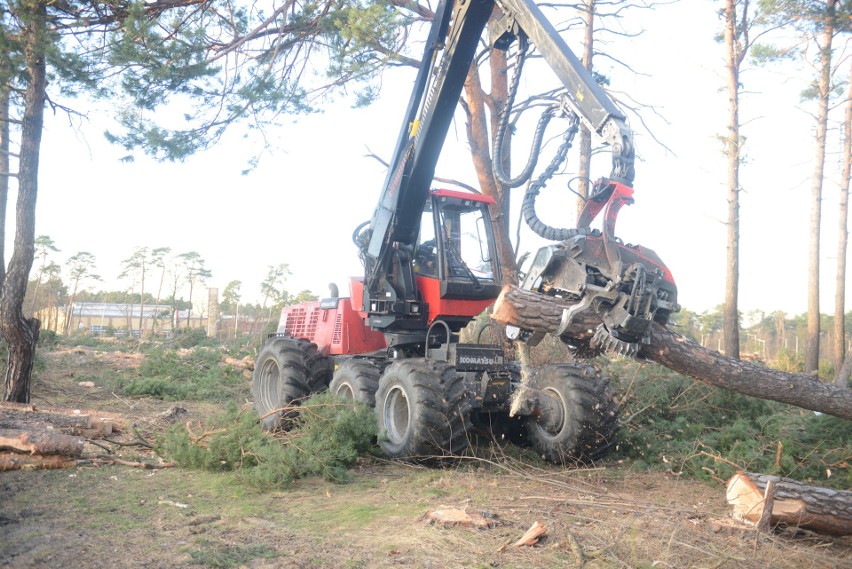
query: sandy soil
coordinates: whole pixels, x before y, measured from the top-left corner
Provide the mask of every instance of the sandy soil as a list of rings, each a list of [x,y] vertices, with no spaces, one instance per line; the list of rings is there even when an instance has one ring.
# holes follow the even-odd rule
[[[640,472],[623,463],[604,463],[593,469],[571,470],[543,465],[512,452],[493,448],[450,468],[429,469],[372,458],[361,460],[349,484],[337,485],[317,479],[300,480],[288,491],[258,493],[241,485],[233,475],[173,469],[152,470],[122,466],[84,465],[68,469],[0,472],[0,565],[11,567],[148,567],[351,568],[415,567],[428,568],[670,567],[791,568],[852,567],[852,540],[791,531],[762,535],[729,519],[722,485],[682,479],[660,472]],[[178,406],[188,410],[181,420],[202,418],[215,410],[215,405],[125,398],[98,384],[99,371],[139,364],[136,356],[80,350],[51,355],[34,385],[35,403],[99,409],[123,414],[138,432],[149,432],[170,419],[169,411]],[[486,528],[440,525],[427,521],[428,512],[449,507],[483,515],[492,524]],[[529,547],[511,546],[537,520],[547,529],[539,544]],[[132,446],[118,452],[128,460],[155,460]],[[94,381],[96,387],[81,387],[80,381]]]

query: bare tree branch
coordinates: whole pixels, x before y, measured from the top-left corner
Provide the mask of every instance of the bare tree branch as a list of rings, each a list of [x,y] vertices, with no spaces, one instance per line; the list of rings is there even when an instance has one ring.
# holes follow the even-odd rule
[[[479,190],[470,185],[455,179],[438,176],[432,177],[436,181],[457,186],[465,189],[473,193],[482,194]],[[367,147],[368,153],[363,156],[365,157],[374,159],[386,168],[390,165],[386,161],[371,151]]]

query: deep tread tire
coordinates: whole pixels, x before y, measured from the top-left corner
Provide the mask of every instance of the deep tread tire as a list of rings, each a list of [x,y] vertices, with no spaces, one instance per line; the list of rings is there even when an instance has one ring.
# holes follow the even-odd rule
[[[429,463],[433,463],[441,458],[460,454],[469,445],[470,419],[470,399],[462,377],[455,368],[445,363],[418,359],[399,360],[387,367],[380,380],[375,399],[379,445],[388,457],[406,459]]]
[[[329,358],[320,353],[316,344],[304,339],[299,339],[294,341],[296,341],[305,358],[305,364],[308,369],[308,378],[307,382],[310,389],[311,393],[318,393],[327,390],[332,376],[332,364]]]
[[[369,360],[361,359],[351,359],[343,362],[334,373],[329,389],[334,394],[343,398],[365,403],[373,407],[375,403],[375,395],[378,388],[380,375],[379,369]]]
[[[268,430],[274,430],[280,426],[285,412],[274,412],[306,397],[311,393],[326,389],[329,365],[328,360],[317,351],[316,345],[306,341],[285,337],[276,337],[269,339],[260,352],[256,361],[252,384],[252,393],[255,409],[261,417],[261,425]]]
[[[579,364],[559,364],[545,366],[539,369],[530,384],[562,404],[562,419],[557,427],[546,428],[544,418],[540,421],[531,416],[526,419],[528,440],[536,451],[546,460],[560,464],[592,461],[604,455],[615,443],[620,408],[616,394],[610,384],[609,379],[604,377],[593,367]]]

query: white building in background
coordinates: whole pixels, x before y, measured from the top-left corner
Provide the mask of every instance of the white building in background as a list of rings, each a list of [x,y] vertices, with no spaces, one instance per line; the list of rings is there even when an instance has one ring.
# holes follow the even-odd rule
[[[169,334],[176,328],[206,328],[208,318],[204,316],[191,315],[189,310],[174,311],[170,305],[148,305],[112,303],[78,302],[68,307],[59,308],[58,317],[50,319],[51,324],[49,328],[60,334],[79,332],[86,332],[96,335],[115,335],[119,336],[131,334],[137,337],[140,333],[140,313],[141,315],[141,328],[146,334],[153,333]],[[41,318],[43,324],[49,320]],[[37,312],[36,317],[42,318]]]

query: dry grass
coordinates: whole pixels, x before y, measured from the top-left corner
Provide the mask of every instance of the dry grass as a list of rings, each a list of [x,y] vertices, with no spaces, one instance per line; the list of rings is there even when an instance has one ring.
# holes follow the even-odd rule
[[[0,473],[0,491],[4,497],[0,518],[0,564],[17,567],[184,567],[203,566],[267,568],[535,568],[568,567],[603,568],[666,567],[807,569],[852,567],[852,538],[829,539],[800,531],[763,535],[730,519],[722,485],[683,479],[663,472],[637,471],[625,464],[603,463],[596,468],[566,469],[547,466],[515,450],[492,447],[444,469],[431,469],[373,459],[360,460],[350,484],[336,485],[317,479],[300,480],[288,491],[261,494],[242,487],[234,475],[166,470],[152,472],[124,467],[78,468],[73,470]],[[50,359],[35,385],[36,402],[119,411],[144,430],[152,429],[175,403],[115,396],[97,375],[111,366],[100,359],[73,354]],[[445,527],[427,522],[425,514],[445,505],[494,519],[492,528]],[[543,540],[533,547],[510,547],[537,520],[548,528]],[[215,406],[196,402],[182,404],[193,418],[210,414]],[[77,385],[85,379],[95,381],[95,390]]]

